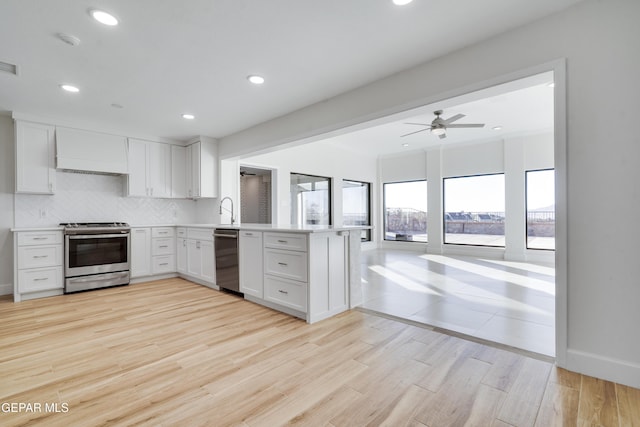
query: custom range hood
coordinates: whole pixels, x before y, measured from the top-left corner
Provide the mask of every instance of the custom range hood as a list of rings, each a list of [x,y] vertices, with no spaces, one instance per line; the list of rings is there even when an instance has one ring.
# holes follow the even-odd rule
[[[60,127],[56,127],[56,169],[89,173],[121,175],[128,174],[127,141],[125,137],[76,129]]]

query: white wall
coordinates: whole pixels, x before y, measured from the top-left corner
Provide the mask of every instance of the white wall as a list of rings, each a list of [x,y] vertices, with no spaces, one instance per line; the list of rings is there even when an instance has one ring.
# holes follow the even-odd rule
[[[13,237],[10,230],[13,226],[14,203],[13,194],[15,189],[14,178],[14,132],[13,121],[10,117],[4,116],[0,116],[0,295],[5,294],[9,294],[13,292]]]
[[[567,246],[558,252],[560,285],[558,292],[559,310],[560,339],[557,358],[560,364],[572,370],[640,387],[640,340],[635,339],[640,318],[639,253],[640,229],[614,217],[612,212],[625,212],[625,218],[640,218],[640,199],[637,188],[640,177],[640,137],[634,119],[640,116],[637,88],[640,71],[639,27],[640,3],[636,0],[586,0],[562,12],[328,100],[222,139],[219,152],[222,157],[230,157],[325,133],[504,81],[504,76],[520,75],[524,69],[543,71],[560,57],[566,59],[566,80],[555,86],[559,96],[566,87],[566,134],[563,123],[557,123],[559,135],[566,138],[566,152],[558,152],[556,167],[562,178],[556,194],[567,207],[559,216],[568,215],[566,229],[556,230],[567,240]],[[559,106],[565,106],[562,98],[556,100]]]

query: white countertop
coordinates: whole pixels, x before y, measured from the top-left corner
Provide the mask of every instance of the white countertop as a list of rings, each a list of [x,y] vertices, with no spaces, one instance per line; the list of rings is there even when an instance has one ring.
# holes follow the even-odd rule
[[[259,231],[274,231],[300,233],[311,233],[334,232],[355,230],[368,229],[372,227],[366,226],[343,226],[309,225],[303,226],[282,224],[284,225],[272,224],[215,224],[211,223],[207,224],[199,224],[189,223],[187,224],[133,224],[130,228],[163,227],[207,228],[206,229],[222,228],[231,229]],[[50,227],[36,227],[12,228],[11,232],[21,232],[56,231],[64,230],[62,226],[52,226]]]
[[[65,228],[61,226],[52,226],[50,227],[29,227],[11,228],[12,233],[13,232],[29,232],[48,231],[61,231]]]

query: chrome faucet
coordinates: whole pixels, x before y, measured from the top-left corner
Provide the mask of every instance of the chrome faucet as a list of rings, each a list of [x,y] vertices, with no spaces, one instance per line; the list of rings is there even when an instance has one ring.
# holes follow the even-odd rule
[[[224,208],[225,210],[231,214],[231,225],[233,225],[235,221],[234,214],[234,210],[233,201],[231,197],[227,196],[220,201],[220,205],[219,214],[222,215],[223,211],[223,202],[228,199],[231,203],[231,209]]]

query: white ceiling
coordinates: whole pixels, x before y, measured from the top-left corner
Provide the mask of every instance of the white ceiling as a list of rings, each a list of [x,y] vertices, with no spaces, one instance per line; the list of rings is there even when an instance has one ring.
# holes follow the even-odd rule
[[[18,77],[0,71],[0,112],[17,112],[69,123],[127,134],[146,135],[182,140],[198,135],[222,137],[347,91],[566,8],[580,0],[417,0],[404,7],[394,6],[390,0],[194,0],[172,1],[141,0],[1,0],[0,5],[0,60],[19,66]],[[105,27],[89,18],[88,10],[94,7],[104,9],[116,15],[122,23],[116,27]],[[74,48],[55,37],[60,32],[78,37],[82,44]],[[263,86],[253,86],[246,81],[246,75],[262,74],[267,80]],[[58,86],[63,83],[74,84],[82,90],[77,94],[64,93]],[[474,122],[488,119],[466,106],[464,112]],[[430,122],[430,114],[421,114],[411,120]],[[181,113],[194,113],[196,120],[182,120]],[[445,118],[456,113],[455,109],[446,109]],[[399,125],[392,133],[408,131]],[[114,108],[111,104],[120,104],[125,108]]]
[[[359,125],[359,129],[321,140],[318,144],[332,144],[374,157],[397,154],[403,152],[464,143],[474,143],[519,136],[552,132],[554,123],[554,89],[549,86],[553,81],[553,74],[548,72],[432,104],[384,118],[373,123],[366,123]],[[473,123],[485,124],[483,128],[447,129],[445,140],[427,131],[406,135],[422,128],[408,123],[423,123],[428,125],[436,116],[432,113],[437,110],[443,110],[443,118],[448,118],[458,114],[465,114],[464,118],[455,121],[456,124]]]

